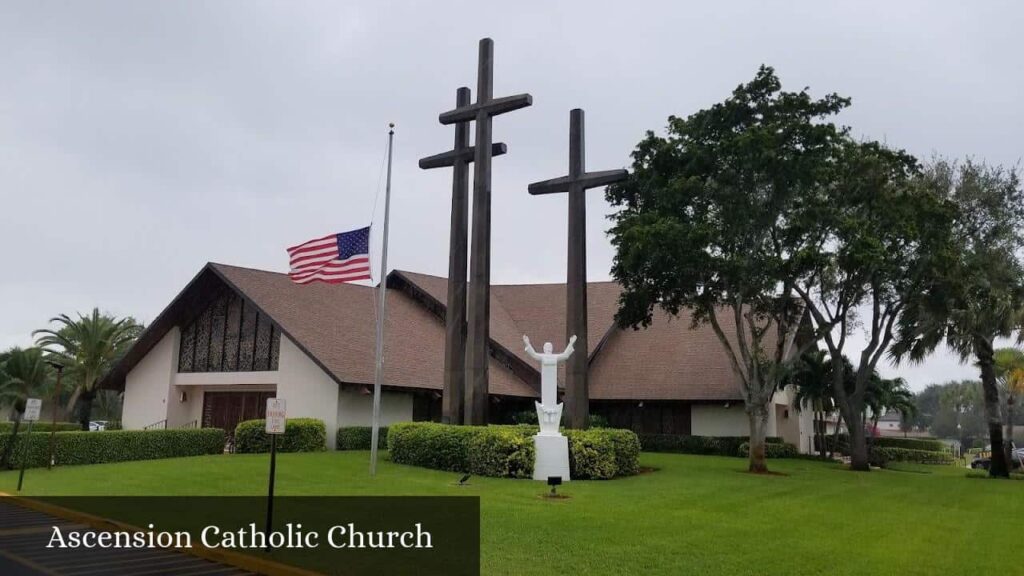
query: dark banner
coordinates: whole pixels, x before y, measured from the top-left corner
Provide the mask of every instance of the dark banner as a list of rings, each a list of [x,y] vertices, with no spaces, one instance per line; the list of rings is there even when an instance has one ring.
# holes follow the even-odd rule
[[[274,503],[273,524],[266,530],[267,504],[266,497],[48,497],[23,500],[0,498],[0,573],[60,573],[69,568],[88,569],[89,574],[157,573],[162,574],[215,574],[220,566],[225,574],[247,572],[275,573],[291,566],[327,574],[420,574],[479,575],[479,499],[475,497],[276,497]]]

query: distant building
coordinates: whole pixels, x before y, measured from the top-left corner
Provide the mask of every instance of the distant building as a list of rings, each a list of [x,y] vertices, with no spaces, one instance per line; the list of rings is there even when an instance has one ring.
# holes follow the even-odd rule
[[[209,263],[147,328],[138,341],[102,381],[102,387],[124,391],[124,428],[212,426],[233,430],[239,420],[263,417],[266,397],[285,397],[290,417],[312,417],[324,420],[332,447],[337,426],[370,424],[374,369],[375,315],[374,288],[357,285],[295,285],[283,274]],[[714,332],[706,327],[691,330],[689,317],[671,318],[658,311],[652,326],[645,330],[619,329],[612,322],[621,288],[611,281],[588,284],[590,339],[589,357],[591,412],[607,417],[611,425],[641,432],[719,436],[747,436],[749,427],[737,379]],[[440,419],[447,279],[397,270],[388,275],[384,385],[382,422]],[[531,410],[539,394],[539,370],[523,350],[522,335],[527,334],[537,346],[549,340],[558,348],[564,346],[564,284],[492,285],[491,316],[490,415],[492,422],[508,422],[516,411]],[[812,438],[811,411],[794,409],[790,388],[776,394],[769,413],[768,435],[781,437],[807,451]],[[719,320],[728,326],[728,315]]]

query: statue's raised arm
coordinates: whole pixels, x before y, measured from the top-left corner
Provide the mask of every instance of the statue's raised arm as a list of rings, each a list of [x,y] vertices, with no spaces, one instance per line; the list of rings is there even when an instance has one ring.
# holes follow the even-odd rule
[[[573,354],[574,350],[574,344],[577,338],[574,334],[570,339],[566,348],[563,353],[558,356],[558,360],[565,360],[569,358]]]
[[[536,360],[542,360],[541,355],[536,352],[533,347],[527,335],[523,335],[523,339],[525,346],[525,350],[528,355]]]

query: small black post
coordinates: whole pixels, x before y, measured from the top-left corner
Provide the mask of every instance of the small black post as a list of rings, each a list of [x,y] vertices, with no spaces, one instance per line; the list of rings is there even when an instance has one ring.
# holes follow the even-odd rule
[[[20,492],[22,488],[24,475],[29,452],[31,434],[34,420],[29,420],[28,428],[25,439],[25,446],[22,451],[22,463],[19,475],[17,490]]]
[[[266,526],[265,533],[267,540],[267,545],[264,550],[270,552],[269,538],[272,528],[273,505],[276,462],[276,454],[277,434],[271,434],[271,449],[268,496],[267,503]]]

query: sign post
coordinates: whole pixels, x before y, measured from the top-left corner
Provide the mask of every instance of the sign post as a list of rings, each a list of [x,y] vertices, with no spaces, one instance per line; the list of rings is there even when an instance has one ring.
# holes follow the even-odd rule
[[[276,448],[278,435],[284,434],[286,426],[286,400],[278,398],[268,398],[266,409],[266,433],[270,435],[271,441],[269,480],[266,521],[266,528],[265,533],[269,535],[272,531],[273,502],[276,466]],[[270,548],[268,538],[268,544],[265,550],[269,552]]]
[[[22,419],[28,422],[28,428],[25,440],[25,445],[22,451],[22,463],[17,487],[17,491],[21,492],[26,465],[28,458],[30,446],[30,441],[33,423],[39,419],[41,411],[41,399],[35,398],[29,398],[26,402],[25,412]]]

